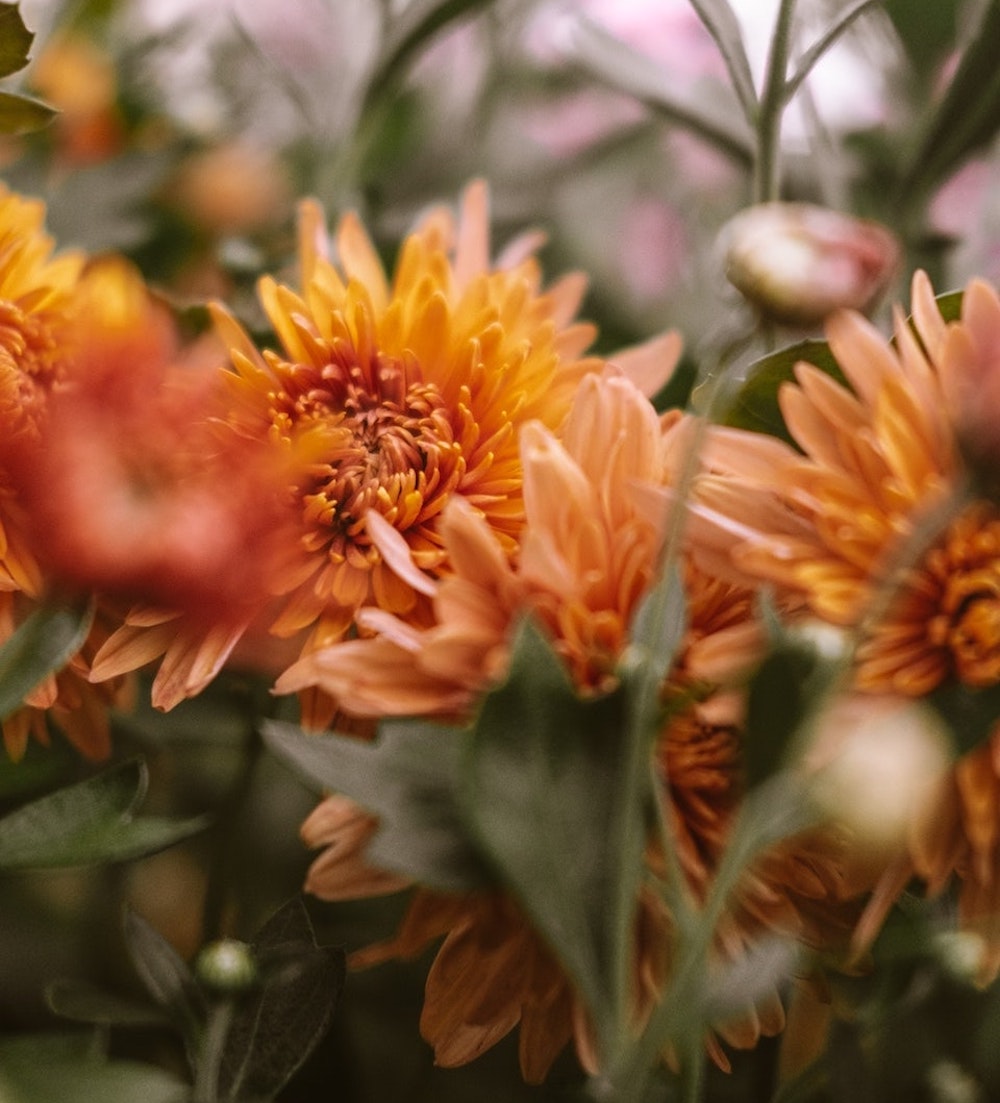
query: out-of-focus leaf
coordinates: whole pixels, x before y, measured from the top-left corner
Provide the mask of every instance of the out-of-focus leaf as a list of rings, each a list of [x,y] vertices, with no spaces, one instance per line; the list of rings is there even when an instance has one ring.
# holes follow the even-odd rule
[[[745,1015],[747,1009],[759,1002],[769,993],[783,989],[794,972],[800,949],[794,938],[774,934],[762,937],[747,948],[741,957],[734,962],[717,965],[710,975],[706,991],[706,1017],[712,1023]]]
[[[930,82],[938,75],[937,66],[955,49],[959,7],[963,7],[962,0],[937,0],[930,4],[914,4],[912,0],[883,0],[883,6],[911,62],[914,74]]]
[[[189,1086],[162,1069],[132,1061],[110,1060],[94,1055],[88,1036],[33,1035],[0,1039],[0,1100],[7,1103],[118,1103],[190,1103]]]
[[[746,380],[736,394],[723,420],[726,425],[769,434],[793,444],[780,411],[778,392],[781,385],[794,379],[794,366],[801,361],[812,363],[842,383],[846,381],[825,341],[808,339],[770,354],[758,360],[748,368]]]
[[[239,1005],[227,1035],[220,1070],[221,1098],[234,1102],[255,1099],[272,1099],[297,1070],[325,1034],[342,991],[346,971],[344,951],[317,946],[312,926],[300,897],[295,897],[269,919],[250,944],[265,978],[259,990]]]
[[[5,718],[20,707],[25,697],[49,675],[62,668],[84,643],[93,620],[93,606],[73,607],[54,604],[43,606],[33,612],[0,648],[0,718]]]
[[[127,950],[135,968],[146,989],[183,1035],[189,1056],[195,1055],[206,1015],[206,1008],[204,998],[187,965],[169,942],[144,919],[132,910],[126,910],[123,930]]]
[[[380,59],[368,81],[365,103],[366,110],[388,90],[397,87],[409,64],[432,37],[456,20],[470,16],[490,6],[494,0],[412,0],[388,21]]]
[[[466,820],[500,878],[515,892],[534,924],[575,981],[593,1017],[600,1044],[605,1046],[622,1024],[624,981],[621,971],[629,956],[620,941],[632,935],[615,913],[615,904],[623,897],[622,882],[631,882],[637,855],[620,853],[621,824],[629,815],[645,813],[640,796],[631,792],[624,779],[630,764],[624,731],[625,704],[622,692],[586,700],[578,697],[558,656],[529,619],[517,631],[508,679],[484,699],[465,755],[462,796]],[[620,807],[631,796],[638,810]]]
[[[1000,719],[1000,686],[996,685],[980,689],[971,688],[955,681],[944,685],[931,692],[926,698],[926,703],[940,715],[950,732],[956,754],[960,755],[976,747],[988,737]]]
[[[262,735],[272,752],[292,766],[313,785],[343,793],[380,818],[380,828],[367,852],[375,864],[445,890],[460,890],[480,886],[488,881],[488,874],[476,850],[468,838],[456,800],[460,749],[464,733],[459,729],[424,721],[383,721],[377,741],[369,743],[347,736],[308,735],[292,724],[265,722]]]
[[[737,103],[731,102],[730,109],[705,97],[704,89],[686,92],[677,87],[666,71],[647,56],[629,46],[586,18],[578,17],[574,22],[569,50],[574,61],[606,85],[635,98],[660,115],[690,130],[745,167],[750,167],[754,156],[754,142],[750,128],[740,114]],[[719,87],[730,101],[730,90]]]
[[[929,116],[922,138],[913,152],[903,179],[903,201],[923,198],[928,195],[971,155],[988,144],[1000,129],[1000,70],[996,57],[997,43],[1000,39],[1000,0],[990,0],[984,11],[977,33],[965,50],[946,92]]]
[[[35,36],[25,25],[21,16],[18,3],[0,3],[0,78],[6,77],[22,69],[28,62],[28,55]]]
[[[18,135],[32,132],[47,126],[58,113],[55,109],[40,101],[27,96],[0,91],[0,132],[8,134]]]
[[[739,21],[727,0],[691,0],[691,5],[718,46],[727,67],[733,87],[748,123],[755,125],[758,103],[756,91]]]
[[[146,770],[141,760],[130,760],[88,779],[31,802],[0,820],[0,870],[7,871],[36,868],[59,868],[127,860],[159,851],[205,828],[209,822],[207,816],[174,821],[157,817],[134,818],[133,813],[146,788]]]
[[[73,978],[66,978],[53,982],[46,990],[46,1000],[51,1010],[58,1015],[78,1022],[99,1025],[144,1026],[164,1026],[170,1021],[161,1008],[106,991],[85,980]]]

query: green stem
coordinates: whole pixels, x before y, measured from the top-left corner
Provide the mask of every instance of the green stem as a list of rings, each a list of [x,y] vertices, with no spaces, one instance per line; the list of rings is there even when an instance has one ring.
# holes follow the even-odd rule
[[[234,1012],[234,1001],[230,998],[226,998],[212,1007],[209,1015],[199,1061],[192,1096],[192,1103],[217,1103],[219,1096],[219,1078],[226,1041],[232,1023]]]
[[[757,155],[754,178],[754,202],[761,203],[777,200],[780,194],[780,152],[781,124],[784,108],[787,102],[786,75],[791,43],[792,20],[795,0],[782,0],[772,36],[765,77],[757,119]]]

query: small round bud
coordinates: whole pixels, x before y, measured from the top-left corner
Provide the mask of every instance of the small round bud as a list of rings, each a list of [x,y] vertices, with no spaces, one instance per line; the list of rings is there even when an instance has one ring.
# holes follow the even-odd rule
[[[973,931],[948,930],[939,932],[934,938],[934,946],[938,959],[946,971],[956,979],[976,984],[983,973],[983,965],[986,960],[986,943],[981,935]]]
[[[207,989],[221,995],[237,995],[249,991],[257,985],[259,978],[258,966],[251,949],[245,942],[231,939],[224,939],[207,944],[199,953],[195,963],[195,976]]]
[[[812,777],[813,796],[823,814],[848,834],[853,852],[862,863],[887,861],[904,849],[912,826],[928,813],[949,767],[949,740],[941,720],[925,704],[891,699],[855,697],[836,703],[823,718],[804,762]]]
[[[870,309],[893,277],[900,258],[900,248],[894,236],[883,225],[810,204],[777,202],[748,207],[723,227],[720,240],[725,255],[726,276],[765,317],[797,328],[817,325],[838,308]]]

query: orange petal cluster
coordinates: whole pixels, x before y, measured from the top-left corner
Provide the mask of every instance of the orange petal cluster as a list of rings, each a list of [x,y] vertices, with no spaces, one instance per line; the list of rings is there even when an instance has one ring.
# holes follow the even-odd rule
[[[422,628],[380,609],[361,609],[357,622],[373,635],[310,652],[278,679],[277,690],[291,692],[318,685],[350,713],[371,716],[420,713],[443,717],[465,717],[478,695],[505,674],[512,626],[529,611],[544,627],[582,694],[612,690],[633,614],[656,575],[665,517],[650,521],[633,498],[638,484],[672,485],[690,445],[692,423],[675,413],[659,416],[632,383],[611,369],[582,381],[560,434],[532,421],[520,430],[526,523],[513,563],[488,524],[458,497],[447,505],[440,526],[452,571],[431,587],[432,623]],[[359,956],[361,961],[414,953],[445,933],[428,984],[421,1027],[441,1064],[464,1064],[520,1023],[521,1065],[526,1079],[539,1080],[570,1037],[584,1066],[594,1068],[594,1048],[586,1013],[515,905],[504,896],[472,894],[458,898],[419,888],[396,940]],[[713,579],[690,564],[687,575],[689,625],[686,640],[663,693],[689,695],[694,704],[671,717],[659,739],[655,760],[672,796],[670,816],[683,869],[692,893],[703,899],[728,836],[742,790],[738,704],[706,683],[700,658],[709,640],[746,627],[753,617],[751,592]],[[842,917],[812,917],[845,895],[834,847],[816,838],[773,854],[747,878],[719,936],[719,954],[738,958],[754,933],[778,928],[819,944],[845,938]],[[374,825],[338,796],[317,808],[302,830],[308,843],[326,847],[309,874],[308,890],[329,899],[386,892],[385,874],[367,865],[364,851]],[[664,905],[642,898],[635,998],[640,1019],[656,1004],[669,970],[672,921]],[[781,1029],[784,1012],[773,992],[719,1031],[736,1046]],[[445,978],[467,976],[477,960],[504,983],[448,983]],[[648,859],[655,870],[662,862],[653,846]],[[727,1060],[716,1042],[711,1042],[718,1061]]]

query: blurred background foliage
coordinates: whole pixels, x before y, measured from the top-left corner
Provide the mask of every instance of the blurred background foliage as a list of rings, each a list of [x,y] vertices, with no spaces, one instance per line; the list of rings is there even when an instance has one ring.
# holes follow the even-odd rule
[[[551,2],[511,0],[23,0],[20,12],[35,35],[30,64],[8,84],[58,109],[51,126],[0,144],[0,170],[9,187],[47,200],[49,229],[62,247],[124,252],[163,293],[182,306],[224,297],[253,329],[265,326],[253,293],[259,273],[287,271],[293,251],[294,199],[314,194],[332,216],[358,208],[387,259],[420,209],[453,196],[474,175],[489,180],[498,243],[530,225],[545,229],[548,274],[581,267],[592,278],[585,313],[599,324],[604,350],[677,326],[693,360],[738,304],[721,277],[717,230],[750,199],[753,142],[720,55],[693,8],[681,0]],[[140,915],[186,962],[220,935],[247,940],[299,889],[309,858],[296,836],[315,796],[265,750],[257,734],[261,717],[282,718],[282,708],[256,680],[235,671],[166,716],[138,704],[115,721],[115,761],[141,756],[149,770],[142,814],[180,819],[210,815],[210,828],[140,860],[52,871],[0,873],[0,1065],[60,1063],[56,1049],[16,1047],[65,1027],[88,984],[131,1002],[146,998],[125,916]],[[998,5],[977,0],[888,0],[866,6],[801,88],[784,126],[783,192],[882,220],[900,235],[906,252],[902,273],[924,264],[942,290],[978,275],[1000,278]],[[872,952],[884,967],[867,976],[830,979],[836,1023],[823,1065],[780,1091],[779,1099],[976,1101],[1000,1097],[999,993],[978,990],[963,963],[961,940],[942,933],[948,905],[906,901]],[[573,1099],[583,1076],[567,1054],[542,1088],[521,1085],[513,1038],[457,1072],[435,1069],[417,1028],[426,959],[349,975],[327,1034],[277,1097],[284,1102],[333,1099],[363,1103]],[[54,732],[51,750],[32,745],[22,763],[0,762],[0,812],[92,774]],[[404,901],[305,905],[318,945],[352,949],[393,931]],[[125,1068],[183,1070],[182,1043],[155,1019],[136,1017],[129,1027],[103,1025],[108,1051]],[[733,1073],[709,1072],[706,1099],[770,1100],[777,1090],[778,1042],[765,1039],[752,1054],[733,1054]],[[853,5],[835,0],[802,0],[798,13],[800,53]],[[770,6],[748,2],[747,44],[757,81],[769,31]],[[123,1072],[119,1085],[92,1099],[173,1098],[171,1083],[135,1085]]]

